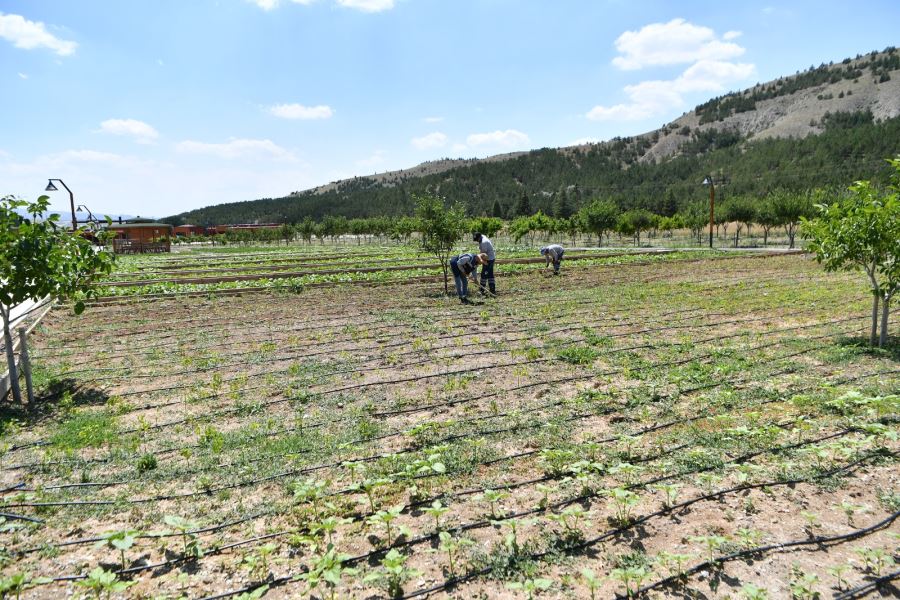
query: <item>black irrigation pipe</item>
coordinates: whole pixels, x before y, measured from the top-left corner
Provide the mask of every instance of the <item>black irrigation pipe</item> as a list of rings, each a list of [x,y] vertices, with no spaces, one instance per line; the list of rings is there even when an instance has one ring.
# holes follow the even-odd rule
[[[810,477],[776,480],[763,483],[745,484],[693,498],[632,520],[627,524],[609,530],[593,538],[564,548],[569,552],[585,549],[618,535],[645,523],[652,519],[669,514],[675,514],[678,510],[697,503],[720,498],[726,495],[752,489],[770,488],[775,486],[794,485],[826,478],[845,471],[849,472],[854,467],[881,453],[876,452],[837,468]],[[491,573],[493,568],[487,567],[478,571],[447,580],[441,584],[404,595],[402,600],[407,600],[440,592]],[[556,502],[552,507],[557,508],[600,496],[596,493]],[[626,489],[641,489],[657,481],[638,483],[626,487]],[[506,518],[517,518],[545,510],[539,508],[514,515]],[[539,560],[548,555],[549,551],[531,553],[530,558]],[[662,478],[667,479],[682,477],[709,469],[682,473]],[[680,579],[679,575],[668,579]],[[737,459],[730,463],[739,463]],[[454,527],[453,531],[462,531]],[[745,462],[749,459],[739,460]],[[757,455],[761,453],[750,453]]]
[[[209,297],[219,295],[239,295],[261,293],[270,294],[275,291],[287,291],[287,286],[231,288],[214,288],[155,294],[129,294],[105,296],[92,299],[88,306],[114,305],[129,306],[140,302],[179,300],[190,297]],[[659,265],[686,264],[713,261],[722,261],[746,259],[757,259],[788,256],[788,253],[765,253],[752,255],[730,255],[702,258],[681,258],[664,261],[634,261],[626,263],[609,263],[589,265],[572,265],[566,268],[570,271],[583,272],[593,269],[612,269],[624,267],[651,267]],[[307,289],[335,288],[341,285],[364,285],[368,287],[378,287],[386,285],[415,285],[427,283],[438,283],[443,281],[441,275],[433,276],[400,278],[382,281],[342,281],[315,283],[302,286]],[[538,271],[522,270],[505,274],[505,278],[513,278],[531,274]],[[791,254],[805,254],[802,250]]]
[[[900,570],[895,570],[884,575],[876,577],[862,585],[840,592],[833,597],[833,600],[853,600],[864,597],[873,592],[881,590],[887,584],[895,580],[900,579]],[[895,598],[900,596],[900,591],[895,586],[892,591]]]
[[[429,374],[398,379],[369,382],[314,392],[309,398],[315,398],[356,389],[410,382],[468,373],[471,369],[458,369],[456,370]],[[723,336],[715,336],[704,341],[719,341],[726,338],[743,337],[749,335],[766,335],[837,324],[862,319],[868,317],[850,317],[842,319],[799,326],[769,330],[761,332],[752,331]],[[144,427],[138,427],[121,431],[122,435],[149,430],[158,430],[196,420],[193,416]],[[494,369],[557,361],[552,357],[482,366],[480,370]],[[44,446],[50,444],[45,439],[10,447],[7,454],[29,448]],[[708,358],[716,353],[711,352],[704,355],[661,364],[656,366],[675,366],[701,358]],[[183,400],[159,405],[151,405],[129,411],[126,414],[154,408],[159,408],[183,403]],[[566,379],[568,381],[618,373],[621,369],[591,374],[586,376]],[[239,409],[229,409],[206,415],[206,419],[237,413]],[[289,402],[290,398],[277,398],[263,403],[261,408]],[[123,396],[173,389],[181,389],[182,385],[119,395]],[[403,412],[418,412],[430,409],[434,405],[399,411],[393,414],[403,414]],[[254,376],[288,372],[290,369],[277,369],[254,374]],[[210,399],[231,393],[226,391],[199,398],[198,400]],[[745,349],[745,351],[758,349],[780,344],[767,343],[757,347]],[[462,402],[458,400],[439,404],[438,406],[452,406]],[[267,383],[242,390],[267,388]],[[632,348],[614,349],[615,353]],[[370,416],[381,416],[385,413],[374,413]],[[495,393],[477,399],[499,395]]]
[[[15,520],[22,520],[30,522],[42,524],[45,521],[33,517],[15,514],[0,512],[0,518]]]
[[[727,384],[738,386],[746,384],[748,379],[740,380],[722,381],[712,384],[706,384],[692,388],[682,389],[665,397],[671,400],[691,393]],[[142,480],[128,480],[103,483],[82,483],[42,486],[43,490],[88,487],[104,487],[134,483]],[[283,454],[262,456],[249,461],[221,463],[215,468],[226,468],[232,466],[245,466],[250,463],[298,455],[297,451]],[[405,429],[399,429],[372,438],[355,440],[348,445],[355,445],[380,441],[404,435],[409,431]],[[515,410],[501,413],[493,413],[486,415],[480,415],[454,421],[454,423],[475,422],[485,421],[512,415]],[[656,430],[707,417],[703,415],[684,419],[680,419],[655,426],[651,429]],[[767,360],[767,364],[775,360],[780,361],[813,351],[817,347],[811,347]],[[270,437],[300,431],[301,427],[291,427],[272,432],[267,432],[253,438]],[[543,410],[567,403],[568,398],[528,408],[530,411]],[[793,366],[769,374],[770,377],[794,372]],[[590,413],[593,417],[612,413],[616,407],[610,407],[601,412]],[[349,419],[342,419],[328,423],[312,424],[304,428],[312,428],[345,421]],[[527,452],[516,457],[526,456],[533,453]],[[410,452],[414,450],[407,449],[403,452]],[[45,466],[41,464],[31,466]],[[195,472],[202,472],[202,468]],[[327,465],[331,467],[338,465]]]
[[[313,325],[298,327],[267,329],[266,332],[292,332],[310,329],[319,330],[323,328],[338,328],[385,322],[383,317],[366,321],[353,320],[358,317],[372,315],[372,309],[366,311],[319,318],[306,316],[302,317],[304,323]],[[435,313],[434,306],[425,305],[404,310],[405,316],[412,312],[424,314],[414,316],[432,318],[436,315],[441,317],[458,318],[460,309],[445,310]],[[224,325],[235,323],[246,324],[246,320],[242,320],[234,317],[226,317],[221,319],[208,319],[202,318],[172,321],[171,325],[179,328],[190,322],[201,321],[204,326],[209,326],[218,322]],[[777,274],[773,277],[765,279],[754,278],[754,288],[762,287],[758,283],[809,281],[809,277],[796,277],[786,278]],[[114,328],[108,329],[113,333],[114,341],[118,341],[130,335],[147,335],[148,331],[146,327],[128,331],[118,331]],[[270,318],[254,319],[253,326],[263,323],[279,323],[285,320],[299,316],[291,314],[279,314]],[[143,346],[132,346],[129,350],[153,349],[174,346],[180,346],[178,342],[170,343],[150,344]],[[546,300],[531,300],[527,302],[517,301],[512,305],[516,308],[539,306],[546,303]],[[717,283],[720,288],[723,282],[721,277],[696,283],[710,283],[709,290]],[[596,304],[596,298],[588,298],[574,301],[574,304]],[[156,335],[153,340],[168,339],[178,334]],[[83,336],[76,338],[61,338],[53,341],[58,342],[82,340]],[[742,284],[742,280],[726,280],[729,285],[738,286]],[[53,344],[52,350],[71,348],[71,346]],[[156,330],[168,324],[154,321],[153,325]],[[607,285],[630,280],[624,278],[606,283]],[[234,342],[213,345],[207,347],[215,347],[234,344]],[[513,297],[508,293],[500,297],[507,299]],[[345,319],[346,323],[333,323],[340,319]],[[48,353],[43,356],[57,356],[63,353],[52,354]],[[550,290],[547,295],[552,295],[559,290]],[[511,306],[501,303],[496,306]],[[99,338],[102,342],[108,338]],[[321,322],[327,323],[324,327]]]
[[[515,391],[546,385],[578,381],[621,372],[620,368],[597,373],[595,372],[579,376],[569,376],[552,380],[545,380],[518,385],[513,387],[472,397],[464,398],[428,405],[390,411],[372,412],[370,417],[388,417],[450,407],[465,403],[482,400]],[[715,356],[715,351],[693,357],[656,364],[655,366],[675,366]],[[345,418],[303,425],[303,428],[316,428],[349,420],[352,418]],[[780,340],[776,342],[768,342],[744,350],[748,351],[783,345],[784,341]],[[188,419],[155,425],[148,428],[157,430],[185,423]],[[9,450],[48,445],[48,441],[38,441],[25,445],[21,445]],[[43,465],[44,463],[7,466],[3,470],[30,468]],[[836,333],[830,331],[824,335],[799,338],[802,342],[828,337]],[[820,323],[806,326],[786,328],[790,331],[824,325]],[[181,450],[184,446],[156,453],[159,456]],[[265,406],[286,402],[289,399],[279,399],[266,402]],[[144,430],[140,428],[119,432],[124,435]],[[227,410],[211,416],[221,416],[235,412],[234,410]],[[827,323],[825,325],[860,319],[861,318],[847,319]],[[98,459],[90,462],[107,462],[107,459]],[[847,333],[845,329],[837,333]]]
[[[852,430],[845,430],[845,432],[796,443],[776,448],[764,450],[748,454],[743,457],[729,461],[733,463],[744,462],[756,456],[771,452],[779,452],[843,435]],[[544,508],[537,508],[510,515],[504,515],[507,519],[520,517],[540,512],[545,512],[552,508],[557,508],[588,499],[600,497],[599,491],[594,493],[553,503]],[[146,565],[115,571],[119,574],[125,575],[163,567],[184,562],[189,559],[182,557],[151,565]],[[207,555],[220,553],[221,551],[265,539],[270,539],[293,531],[289,530],[256,537],[212,549]],[[437,532],[415,538],[390,546],[394,548],[407,547],[420,544],[436,538]],[[657,479],[647,483],[638,483],[627,486],[630,490],[644,487],[660,480],[686,476],[698,472],[711,469],[706,468],[695,471],[689,471]],[[389,548],[380,548],[349,559],[345,563],[352,564],[385,553]],[[490,519],[455,527],[452,531],[467,531],[491,525]],[[68,581],[84,579],[84,575],[56,577],[52,581]],[[245,591],[249,591],[264,584],[253,584],[245,590],[239,590],[216,597],[227,597]],[[870,457],[865,457],[835,471],[846,470],[851,466],[862,462]],[[774,484],[755,484],[747,487],[770,487]],[[727,490],[710,495],[717,498],[727,492]],[[282,584],[292,580],[292,576],[283,579]],[[182,534],[166,534],[170,537]],[[670,508],[659,513],[669,512]],[[416,505],[409,505],[410,509]]]
[[[780,480],[763,484],[752,484],[719,491],[681,504],[688,504],[719,497],[725,494],[756,487],[773,487],[779,485],[790,485],[829,476],[841,471],[849,471],[854,466],[870,458],[866,457],[853,462],[824,474],[820,474],[807,478],[788,481]],[[462,576],[448,579],[441,584],[402,596],[404,600],[428,595],[448,589],[460,584],[488,574],[493,570],[490,566]],[[652,518],[664,515],[674,511],[676,507],[664,509],[632,521],[627,525],[613,529],[592,540],[574,546],[566,547],[567,551],[587,547],[607,538],[612,537]],[[558,508],[578,502],[600,497],[599,491],[588,495],[583,495],[554,503],[544,508],[536,508],[509,515],[504,515],[504,519],[514,519],[537,513],[547,512],[552,508]],[[266,582],[250,584],[244,588],[203,598],[209,600],[231,597],[244,592],[249,592],[266,584],[274,587],[296,581],[295,576],[288,576]],[[437,536],[436,531],[402,543],[394,544],[392,548],[407,547],[434,540]],[[356,564],[385,553],[388,549],[382,548],[349,558],[345,564]],[[450,528],[455,532],[467,531],[492,525],[491,519]],[[626,487],[631,490],[644,487],[651,483],[638,483]],[[547,552],[533,553],[532,558],[542,558]],[[678,473],[676,477],[684,477],[695,472]],[[778,449],[760,452],[755,454],[767,453]]]
[[[207,367],[162,373],[137,374],[125,373],[120,375],[99,377],[80,381],[81,385],[120,379],[152,379],[190,375],[231,368],[261,364],[258,360],[223,363]],[[770,311],[763,318],[741,319],[629,331],[605,336],[613,338],[659,331],[665,331],[696,327],[708,328],[739,323],[747,323],[795,316],[799,314],[810,314],[820,312],[807,309],[773,315]],[[400,370],[426,362],[487,354],[511,352],[507,349],[491,349],[486,351],[431,357],[413,363],[383,365],[367,368],[344,369],[321,374],[325,377],[347,373],[358,373],[375,370],[394,369]],[[619,321],[613,317],[605,317],[598,320],[583,320],[541,333],[542,338],[587,327],[596,327],[600,324],[615,321],[609,328],[614,329],[646,322],[646,315],[625,322]],[[310,353],[304,349],[311,347],[321,347],[321,342],[314,342],[293,347],[290,351],[266,357],[266,364],[289,361],[300,357],[307,358],[324,354],[331,355],[341,351],[333,349]],[[701,313],[702,309],[689,309],[685,311],[676,311],[653,316],[664,317],[675,314],[694,313],[668,322],[681,322],[692,319],[733,316],[731,312]],[[473,346],[483,346],[487,343],[507,343],[533,339],[533,333],[486,341],[479,339],[451,349]],[[533,325],[517,328],[506,328],[498,327],[491,331],[479,330],[477,336],[510,333],[531,332]],[[85,372],[98,371],[124,371],[121,367],[61,372],[57,377],[65,377]],[[392,355],[393,358],[447,349],[444,345],[436,348],[409,351]],[[401,340],[392,344],[380,345],[372,350],[383,351],[392,347],[411,345],[407,340]],[[472,337],[471,331],[447,336],[440,336],[434,341],[443,341],[460,337]],[[259,354],[259,348],[247,351],[217,356],[216,358]],[[373,356],[371,354],[361,360],[368,362],[384,361],[384,354]],[[759,310],[750,309],[741,316],[756,314]],[[578,343],[585,338],[577,338],[565,343]],[[388,339],[401,335],[403,332],[389,335]],[[342,341],[329,341],[330,344],[340,344]]]
[[[704,569],[720,567],[723,563],[775,551],[781,551],[796,547],[812,545],[821,546],[851,541],[875,532],[892,524],[896,519],[900,518],[900,511],[896,511],[880,521],[868,527],[856,530],[846,534],[831,536],[817,536],[806,539],[766,545],[735,552],[700,563],[678,575],[674,575],[642,587],[635,591],[633,595],[642,596],[653,589],[668,587]]]

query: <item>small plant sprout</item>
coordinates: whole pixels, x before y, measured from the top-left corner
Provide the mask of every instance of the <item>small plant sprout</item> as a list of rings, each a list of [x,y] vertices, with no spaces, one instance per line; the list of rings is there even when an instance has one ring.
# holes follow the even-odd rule
[[[549,507],[549,495],[553,490],[555,488],[542,484],[536,484],[535,489],[541,494],[541,498],[538,503],[538,508],[545,510]]]
[[[98,566],[89,573],[86,578],[75,582],[78,586],[86,588],[91,591],[98,600],[104,595],[108,598],[113,594],[123,592],[136,582],[128,582],[119,580],[116,573],[104,570],[103,568]]]
[[[656,562],[672,576],[677,577],[683,577],[685,572],[684,565],[694,557],[690,554],[682,554],[672,553],[665,551],[661,551],[656,556]]]
[[[663,504],[665,509],[670,509],[676,505],[678,496],[682,485],[678,484],[658,484],[653,486],[653,488],[663,493],[664,497]]]
[[[343,518],[330,516],[313,523],[310,527],[313,533],[323,532],[326,536],[328,545],[333,543],[333,535],[339,526],[349,524],[354,521],[350,518]]]
[[[610,475],[617,477],[626,485],[634,485],[641,473],[645,470],[644,467],[625,462],[608,469]]]
[[[632,566],[613,569],[610,574],[609,578],[619,581],[625,588],[627,598],[634,598],[643,581],[651,576],[651,572],[645,567]]]
[[[376,507],[374,499],[374,491],[379,487],[391,483],[391,480],[387,478],[368,478],[355,485],[354,488],[361,490],[366,494],[369,504],[370,512],[375,513],[376,511]]]
[[[510,582],[506,584],[506,587],[511,590],[521,590],[525,592],[528,600],[533,600],[535,595],[550,588],[553,582],[551,580],[542,578],[529,578],[519,582]]]
[[[804,531],[811,537],[815,537],[815,531],[819,524],[819,515],[815,513],[806,511],[801,511],[801,515],[804,519],[806,523],[804,526]]]
[[[355,484],[358,478],[365,473],[367,469],[365,463],[361,461],[348,461],[341,464],[350,472],[351,476],[351,482]]]
[[[582,578],[590,593],[591,600],[596,600],[596,592],[602,584],[604,577],[599,577],[590,569],[583,569],[580,573]]]
[[[8,576],[0,578],[0,598],[6,598],[9,593],[15,594],[16,600],[19,600],[21,592],[32,588],[36,586],[51,583],[53,579],[46,577],[33,578],[30,572],[19,572]]]
[[[760,531],[749,528],[740,528],[734,533],[742,548],[747,549],[753,548],[759,545],[762,535]]]
[[[493,520],[498,520],[497,504],[510,495],[506,492],[488,489],[487,489],[477,498],[480,500],[488,503],[490,507],[490,518]],[[502,516],[502,512],[498,514]]]
[[[439,532],[439,540],[440,542],[439,549],[447,553],[448,557],[448,573],[451,578],[456,578],[456,564],[460,550],[464,547],[474,544],[474,541],[464,538],[457,538],[445,531]]]
[[[312,591],[320,587],[327,588],[329,600],[334,600],[336,596],[336,589],[340,582],[343,575],[354,576],[359,570],[342,565],[351,557],[346,554],[339,554],[333,546],[329,545],[324,553],[313,558],[306,572],[296,576],[295,579],[306,582],[310,596]]]
[[[627,526],[632,520],[632,512],[634,507],[638,504],[640,500],[639,496],[635,493],[620,487],[607,491],[613,504],[615,512],[615,521],[621,526]]]
[[[399,504],[386,510],[380,510],[366,519],[369,525],[383,525],[386,530],[386,542],[388,547],[392,546],[394,540],[393,535],[394,527],[393,523],[400,515],[404,508],[405,504]],[[401,535],[410,535],[409,529],[404,526],[397,526],[397,529]]]
[[[842,590],[848,585],[848,581],[843,575],[848,571],[852,569],[852,566],[848,564],[839,564],[827,569],[828,574],[836,578],[838,590]]]
[[[895,564],[893,556],[884,550],[879,548],[856,548],[855,551],[864,561],[865,568],[877,577],[880,577],[883,570],[892,566]]]
[[[568,507],[559,513],[550,515],[549,518],[558,523],[563,527],[566,534],[572,536],[577,536],[581,534],[581,527],[583,523],[589,525],[587,518],[587,511],[580,505],[576,504]]]
[[[376,582],[385,584],[387,588],[388,594],[392,597],[398,597],[402,595],[403,591],[402,589],[403,583],[410,579],[421,575],[421,572],[406,566],[407,557],[395,549],[391,549],[381,560],[381,568],[370,573],[364,578],[364,582]]]
[[[854,527],[854,515],[858,512],[867,512],[867,506],[854,504],[847,500],[842,500],[840,504],[840,508],[846,515],[849,526]]]
[[[791,569],[791,580],[789,585],[792,599],[797,600],[817,600],[821,595],[815,590],[815,586],[819,581],[818,575],[812,574],[806,574],[798,565],[793,565]]]
[[[241,559],[239,564],[247,569],[252,576],[258,579],[263,579],[268,576],[270,569],[270,557],[277,551],[277,544],[273,543],[268,543],[244,554]]]
[[[268,585],[263,585],[252,590],[248,592],[244,592],[236,596],[235,595],[235,600],[258,600],[268,591],[269,587]]]
[[[768,600],[769,596],[767,590],[750,583],[743,585],[740,590],[745,600]]]
[[[184,557],[198,558],[202,558],[203,554],[199,542],[198,536],[190,531],[198,528],[198,524],[195,522],[176,515],[166,515],[164,518],[164,523],[176,529],[182,538],[183,546],[182,552]]]
[[[125,552],[133,546],[136,540],[143,532],[136,530],[123,530],[121,531],[107,532],[101,536],[101,540],[96,543],[95,547],[99,548],[105,546],[120,552],[121,569],[125,570],[127,566]]]
[[[319,519],[321,503],[326,494],[328,482],[310,478],[303,481],[298,481],[293,484],[292,489],[295,501],[299,503],[308,503],[312,505],[315,517]]]
[[[440,500],[434,500],[430,507],[424,509],[424,512],[433,517],[435,521],[435,531],[441,531],[440,519],[449,509],[442,504]]]
[[[689,541],[702,544],[706,547],[708,561],[714,562],[716,551],[729,541],[726,537],[715,535],[708,535],[706,536],[689,536]]]

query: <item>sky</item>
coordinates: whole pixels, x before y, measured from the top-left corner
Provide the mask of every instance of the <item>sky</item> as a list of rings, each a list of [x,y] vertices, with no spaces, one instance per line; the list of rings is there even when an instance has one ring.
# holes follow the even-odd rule
[[[476,157],[632,135],[656,129],[709,98],[821,64],[899,44],[900,3],[895,0],[743,2],[659,0],[0,0],[0,194],[32,199],[43,193],[48,178],[62,178],[82,204],[96,214],[126,214],[162,217],[213,204],[280,196],[343,178],[411,167],[428,160]],[[51,194],[54,207],[68,207],[68,196],[62,191]]]

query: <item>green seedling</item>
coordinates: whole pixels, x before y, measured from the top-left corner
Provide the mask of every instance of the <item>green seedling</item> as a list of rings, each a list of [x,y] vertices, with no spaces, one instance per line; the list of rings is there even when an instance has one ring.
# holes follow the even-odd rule
[[[553,490],[555,488],[542,484],[536,484],[535,489],[541,494],[541,498],[538,503],[538,508],[545,510],[549,507],[549,495]]]
[[[854,551],[863,558],[866,569],[879,578],[883,570],[894,565],[895,561],[892,555],[884,550],[879,548],[858,548]]]
[[[387,478],[375,478],[373,479],[366,479],[355,485],[355,489],[362,490],[366,495],[369,502],[370,512],[375,513],[376,511],[376,507],[374,499],[374,492],[378,487],[392,483],[392,480]]]
[[[762,536],[760,531],[748,528],[739,528],[735,533],[736,536],[742,548],[749,549],[758,546]]]
[[[715,535],[708,535],[706,536],[690,536],[688,539],[693,542],[703,544],[707,550],[708,561],[714,562],[716,551],[729,541],[726,537]]]
[[[685,572],[684,565],[694,557],[690,554],[683,554],[671,553],[666,551],[662,551],[657,554],[656,559],[657,563],[667,571],[672,576],[683,577]]]
[[[644,467],[625,462],[626,463],[621,463],[609,469],[609,474],[621,479],[625,485],[631,485],[635,484],[641,473],[645,470]]]
[[[640,499],[638,495],[632,491],[617,487],[607,492],[614,506],[615,512],[615,521],[621,526],[627,526],[632,520],[632,512],[635,506],[639,503]]]
[[[753,584],[748,583],[741,587],[741,592],[745,600],[768,600],[769,596],[767,591],[765,588],[761,588]]]
[[[198,528],[198,524],[195,522],[176,515],[165,515],[164,522],[171,527],[175,528],[181,534],[183,545],[183,557],[201,558],[203,555],[199,542],[198,536],[190,531]]]
[[[292,489],[295,501],[299,503],[308,503],[312,505],[315,517],[319,519],[321,505],[322,501],[326,495],[329,482],[310,478],[303,481],[296,482],[292,485]]]
[[[393,523],[401,514],[405,506],[404,504],[399,504],[386,510],[380,510],[366,519],[369,525],[383,525],[386,530],[386,540],[388,548],[393,545]],[[410,535],[408,528],[401,526],[397,526],[397,529],[401,535]]]
[[[270,557],[277,551],[277,544],[273,543],[268,543],[250,552],[244,554],[239,562],[239,564],[247,569],[252,576],[258,579],[264,579],[269,574],[270,570],[269,566],[270,562]]]
[[[842,500],[840,506],[840,507],[847,517],[848,525],[855,528],[854,521],[854,515],[858,512],[867,512],[867,506],[854,504],[846,500]]]
[[[427,508],[425,508],[423,512],[433,517],[435,521],[435,531],[441,531],[440,519],[449,509],[442,504],[440,500],[434,500],[431,506]]]
[[[376,582],[386,584],[388,594],[392,597],[397,597],[401,596],[403,592],[402,587],[403,583],[410,579],[421,575],[421,572],[404,565],[409,558],[395,549],[391,549],[381,560],[381,568],[368,574],[363,581],[368,582]]]
[[[133,546],[136,540],[143,533],[138,530],[121,530],[123,531],[108,532],[100,536],[101,540],[96,543],[95,547],[99,548],[105,546],[120,552],[121,569],[125,570],[127,566],[125,556],[125,552]]]
[[[336,596],[336,589],[344,575],[352,576],[358,573],[358,569],[344,567],[343,563],[351,557],[347,554],[339,554],[333,546],[329,545],[324,553],[312,559],[308,571],[296,576],[295,580],[306,582],[310,596],[312,591],[320,587],[327,588],[330,600],[334,600]]]
[[[806,511],[801,511],[801,516],[805,519],[806,523],[804,527],[805,532],[811,537],[815,537],[815,530],[819,524],[819,518],[818,514]]]
[[[506,587],[511,590],[523,590],[526,594],[528,600],[533,600],[535,595],[550,588],[553,582],[551,580],[542,578],[529,578],[519,582],[510,582],[506,584]]]
[[[846,572],[852,569],[852,566],[848,564],[839,564],[841,565],[836,565],[827,569],[828,574],[836,578],[838,590],[843,590],[848,584],[848,580],[843,576]]]
[[[351,476],[351,482],[355,484],[357,483],[357,477],[365,474],[367,469],[366,464],[360,461],[350,461],[342,463],[342,466],[350,472]]]
[[[650,577],[652,573],[646,567],[628,567],[626,568],[617,568],[612,570],[609,577],[622,583],[625,588],[627,598],[634,598],[643,581]]]
[[[464,538],[457,538],[445,531],[439,532],[439,540],[440,542],[439,549],[447,553],[448,557],[448,571],[451,578],[456,578],[456,561],[460,550],[464,547],[473,545],[474,541]]]
[[[317,534],[321,532],[325,533],[329,545],[333,543],[333,535],[339,526],[349,524],[353,522],[353,519],[349,518],[343,518],[330,516],[311,524],[310,529],[313,534]]]
[[[815,591],[815,586],[819,581],[818,575],[812,574],[805,574],[798,566],[794,565],[791,569],[791,580],[789,585],[791,593],[791,597],[795,600],[818,600],[820,596],[819,592]]]
[[[117,575],[113,572],[107,571],[98,566],[89,573],[86,578],[75,582],[78,586],[86,588],[92,592],[97,600],[105,595],[108,599],[115,593],[123,592],[136,583],[119,580]]]
[[[269,587],[268,585],[264,585],[249,592],[244,592],[236,596],[235,595],[235,600],[259,600],[268,591]]]
[[[596,600],[596,592],[602,584],[603,578],[597,576],[591,569],[583,569],[580,574],[585,584],[589,589],[591,600]]]
[[[510,495],[506,492],[488,489],[486,489],[477,499],[488,503],[490,507],[490,517],[493,521],[498,519],[497,504]]]
[[[52,582],[52,578],[44,577],[33,578],[30,572],[21,572],[0,578],[0,598],[7,598],[9,594],[14,594],[16,599],[19,600],[21,593],[36,586],[46,584]]]
[[[682,485],[680,484],[657,484],[651,487],[665,494],[663,504],[665,509],[670,509],[676,505],[678,496]]]
[[[590,525],[587,519],[587,511],[580,505],[575,504],[566,508],[558,514],[551,514],[548,518],[560,524],[568,535],[581,535],[581,524]]]
[[[156,469],[158,465],[158,461],[155,455],[147,453],[141,456],[136,463],[136,467],[139,474],[141,474]]]

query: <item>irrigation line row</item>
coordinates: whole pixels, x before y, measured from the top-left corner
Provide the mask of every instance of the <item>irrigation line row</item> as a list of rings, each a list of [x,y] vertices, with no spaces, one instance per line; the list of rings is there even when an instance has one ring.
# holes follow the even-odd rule
[[[461,404],[499,396],[499,395],[532,387],[590,379],[619,373],[623,370],[619,368],[600,372],[593,372],[585,375],[532,382],[472,397],[452,400],[433,404],[389,411],[374,412],[369,415],[374,418],[406,415],[435,409],[448,408]],[[855,317],[828,322],[766,331],[759,334],[766,335],[777,332],[793,331],[860,320],[864,317]],[[182,424],[194,419],[181,419],[144,427],[139,427],[121,431],[121,435],[153,429],[158,430]],[[666,367],[677,366],[698,360],[715,357],[716,351],[688,358],[654,364],[658,367]],[[28,448],[44,446],[50,443],[46,439],[10,447],[8,453]],[[782,341],[768,342],[744,349],[745,352],[783,345]],[[239,409],[227,409],[206,415],[206,419],[235,413]],[[347,418],[304,425],[304,428],[312,428],[340,422],[351,418]],[[262,408],[290,401],[290,399],[280,398],[263,402]],[[801,341],[819,339],[831,336],[835,332],[828,332],[820,336],[796,339]],[[311,395],[310,399],[322,396],[330,392],[325,391]],[[730,337],[737,337],[750,334],[742,333]],[[223,394],[210,395],[209,398],[219,396]],[[182,446],[171,451],[181,450]],[[846,333],[843,329],[837,333]],[[718,335],[715,340],[721,339]]]
[[[454,370],[395,379],[348,385],[312,393],[307,397],[311,399],[358,389],[387,385],[394,385],[469,373],[472,369],[456,369]],[[861,320],[866,317],[850,317],[842,319],[792,327],[771,329],[760,332],[753,331],[736,333],[726,336],[717,336],[696,342],[714,341],[751,335],[769,335]],[[119,433],[125,435],[141,431],[158,430],[198,420],[195,417],[188,417],[147,426],[124,430]],[[486,370],[522,366],[532,364],[545,363],[558,360],[554,357],[509,362],[483,366],[479,370]],[[37,440],[29,443],[12,446],[6,454],[29,448],[47,445],[48,440]],[[207,413],[203,418],[207,420],[212,418],[240,412],[240,407]],[[656,366],[677,366],[697,359],[713,356],[714,352],[669,363],[662,363]],[[262,403],[258,408],[263,408],[289,402],[291,398],[277,398]],[[181,388],[179,385],[155,390],[118,394],[122,397]],[[257,377],[261,375],[286,373],[291,369],[276,369],[253,374]],[[231,393],[226,391],[210,395],[199,399],[210,399]],[[619,373],[621,368],[607,372],[589,375],[589,377]],[[125,414],[148,409],[143,407],[129,411]],[[419,412],[426,409],[420,407],[407,412]],[[173,404],[169,403],[165,405],[152,405],[151,409]],[[264,385],[244,389],[243,391],[268,386]],[[448,402],[440,405],[451,406],[456,403]],[[630,348],[613,350],[617,352],[630,349]],[[769,347],[770,342],[759,347]],[[746,349],[745,351],[758,349],[758,347]]]
[[[840,592],[834,596],[834,600],[855,600],[866,596],[876,591],[880,590],[887,584],[893,581],[900,579],[900,569],[899,569],[881,576],[876,577],[862,585]],[[895,586],[892,593],[896,596],[900,596],[900,591]]]
[[[309,329],[322,329],[321,323],[326,322],[325,328],[384,322],[382,318],[361,321],[359,317],[369,316],[373,313],[370,307],[369,310],[334,316],[303,315],[304,327],[287,329],[286,331],[299,331]],[[200,322],[207,327],[217,323],[224,325],[235,322],[246,326],[246,318],[229,316],[221,318],[212,318],[202,317],[191,319],[177,319],[170,321],[152,321],[155,328],[175,327],[182,328],[189,323]],[[405,316],[416,313],[424,313],[424,317],[433,318],[437,316],[450,318],[459,316],[459,308],[435,312],[434,303],[416,307],[405,307],[401,314]],[[803,276],[786,278],[775,273],[774,277],[762,279],[758,277],[759,271],[749,271],[745,273],[754,275],[754,287],[758,287],[758,283],[807,281],[820,278]],[[120,327],[112,326],[99,331],[109,331],[113,341],[119,341],[132,335],[147,335],[146,326],[124,331]],[[717,290],[723,285],[738,286],[745,285],[740,277],[727,280],[718,277],[698,282],[688,281],[678,283],[705,284],[715,285]],[[516,308],[545,305],[546,300],[535,300],[533,296],[534,290],[530,290],[531,296],[527,301],[517,297],[514,304]],[[278,323],[295,315],[277,315],[255,318],[253,322],[254,326],[264,323]],[[514,289],[499,297],[499,306],[504,306],[503,299],[512,299],[520,289]],[[83,339],[84,329],[76,330],[80,335],[76,337],[63,337],[53,341],[65,342]],[[601,283],[608,285],[633,282],[630,278],[625,277]],[[596,303],[596,298],[588,298],[576,301],[575,304]],[[155,340],[173,338],[176,333],[155,336]],[[543,290],[547,296],[554,296],[559,290]],[[346,319],[347,323],[333,323],[337,319]],[[96,336],[97,330],[91,329],[92,336]],[[142,349],[147,346],[138,346],[137,349]],[[572,303],[572,299],[567,299],[567,303]],[[54,350],[60,346],[54,345]],[[133,319],[134,315],[128,315]],[[267,331],[278,331],[270,329]],[[108,316],[104,319],[109,320]]]

